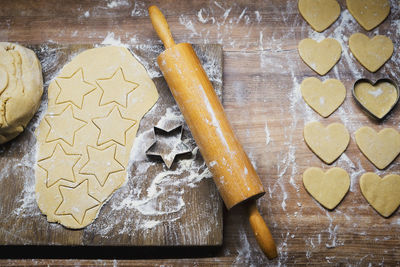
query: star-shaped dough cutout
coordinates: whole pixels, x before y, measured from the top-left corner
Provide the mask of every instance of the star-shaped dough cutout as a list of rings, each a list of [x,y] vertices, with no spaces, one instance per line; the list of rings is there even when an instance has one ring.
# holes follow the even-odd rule
[[[125,170],[124,166],[119,162],[115,159],[116,151],[116,143],[104,149],[98,149],[91,146],[87,146],[88,160],[82,168],[79,173],[89,175],[94,175],[102,187],[105,183],[110,174]]]
[[[56,104],[60,104],[69,102],[73,104],[77,107],[81,109],[83,105],[84,97],[85,96],[96,89],[96,86],[92,84],[85,81],[84,76],[83,70],[84,69],[80,68],[69,77],[60,77],[56,79],[56,83],[60,89],[59,93],[56,99]]]
[[[113,141],[122,145],[126,145],[126,133],[130,128],[136,124],[136,121],[134,120],[122,117],[121,113],[118,107],[115,106],[109,113],[106,117],[96,118],[92,120],[95,126],[100,130],[97,142],[97,145],[101,145],[110,141]]]
[[[91,209],[99,205],[101,202],[89,194],[89,184],[87,179],[82,182],[74,187],[63,186],[59,186],[59,190],[62,197],[62,202],[58,207],[55,212],[56,215],[70,215],[80,224],[82,223],[87,210]]]
[[[154,156],[161,157],[164,162],[169,169],[173,162],[178,155],[186,154],[191,152],[191,149],[184,143],[182,141],[183,127],[180,125],[168,131],[158,127],[154,127],[155,140],[153,144],[146,150],[146,155],[150,156]]]
[[[127,105],[128,95],[131,92],[139,86],[139,84],[126,80],[122,68],[118,68],[115,72],[110,78],[104,79],[100,79],[96,80],[96,81],[100,88],[103,92],[99,104],[100,106],[112,103],[113,102],[118,104],[126,108]]]
[[[68,144],[73,146],[75,138],[75,133],[87,124],[85,121],[78,119],[74,116],[72,106],[68,105],[66,109],[63,110],[60,114],[52,115],[46,115],[45,120],[50,127],[49,131],[46,138],[46,142],[51,142],[57,140],[62,140]]]
[[[75,182],[75,177],[73,169],[76,164],[82,155],[76,154],[68,154],[64,149],[60,143],[57,143],[51,155],[45,158],[38,161],[38,166],[45,170],[47,174],[46,186],[50,187],[56,183],[60,180],[70,181],[71,182]]]

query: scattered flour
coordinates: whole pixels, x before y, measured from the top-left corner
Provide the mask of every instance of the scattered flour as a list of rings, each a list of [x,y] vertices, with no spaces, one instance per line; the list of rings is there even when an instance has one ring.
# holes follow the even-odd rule
[[[265,125],[264,129],[266,137],[266,141],[265,142],[267,146],[270,142],[271,140],[271,137],[267,122],[267,119],[265,122]]]
[[[101,44],[106,45],[123,46],[122,42],[121,41],[121,37],[115,38],[115,33],[113,32],[108,32],[107,36],[104,39],[101,43]]]
[[[130,4],[128,0],[114,0],[112,1],[108,1],[107,6],[109,8],[118,8],[123,7],[130,6]]]
[[[330,37],[339,41],[343,50],[341,59],[329,75],[344,82],[348,91],[353,81],[369,74],[357,62],[348,48],[348,39],[351,34],[360,31],[359,26],[347,9],[342,9],[340,18],[328,29],[322,33],[315,33],[297,12],[297,1],[287,1],[287,6],[279,10],[266,6],[254,11],[249,7],[226,1],[210,1],[208,5],[194,11],[193,15],[179,15],[178,20],[184,31],[179,37],[183,41],[202,43],[218,43],[223,45],[226,53],[233,49],[240,50],[245,54],[257,49],[260,55],[259,64],[268,73],[273,72],[290,75],[289,84],[281,85],[278,79],[272,81],[277,87],[269,90],[281,90],[289,100],[289,106],[281,107],[281,116],[290,116],[291,120],[290,125],[278,124],[286,141],[272,159],[277,177],[266,184],[268,193],[266,197],[278,203],[277,208],[286,213],[293,209],[292,204],[296,207],[296,213],[274,218],[271,208],[266,204],[271,227],[283,229],[276,239],[279,251],[278,265],[285,265],[288,260],[293,260],[288,252],[294,239],[298,243],[304,240],[306,258],[312,259],[312,255],[325,249],[344,245],[341,236],[345,233],[357,232],[364,237],[366,233],[358,230],[358,220],[352,216],[351,207],[345,210],[343,206],[331,213],[320,207],[320,213],[315,216],[328,227],[324,230],[315,231],[300,239],[297,233],[299,222],[302,222],[304,204],[297,201],[300,195],[302,167],[296,161],[297,148],[292,144],[300,134],[305,122],[322,119],[305,104],[298,89],[304,74],[300,71],[302,62],[291,60],[298,42],[307,37],[319,40]],[[164,175],[159,175],[149,180],[138,177],[136,186],[147,181],[146,185],[135,188],[123,187],[128,197],[113,207],[118,210],[129,209],[147,216],[137,227],[141,229],[154,229],[164,222],[159,220],[160,214],[168,216],[172,223],[186,207],[181,198],[186,186],[194,186],[203,179],[209,178],[210,174],[205,166],[198,166],[191,160],[179,161],[178,170],[197,168],[204,170],[199,177],[189,174],[181,181],[172,178],[176,170]],[[251,232],[245,231],[244,223],[239,226],[239,236],[240,242],[235,252],[236,258],[235,263],[249,266],[267,262],[258,249]],[[357,208],[370,209],[366,203],[354,196],[358,191],[358,180],[360,175],[366,171],[360,160],[343,154],[333,165],[347,169],[351,178],[351,185],[348,197]],[[137,136],[133,150],[130,164],[131,168],[136,167],[135,172],[144,174],[150,168],[154,167],[151,163],[143,164],[134,164],[138,161],[144,161],[146,157],[143,152],[152,132],[146,131]],[[39,215],[34,196],[34,179],[25,180],[19,208],[13,211],[24,216],[35,216]],[[109,32],[103,40],[102,45],[135,45],[153,47],[155,40],[144,40],[135,35],[123,35]],[[351,134],[360,127],[361,123],[352,121],[351,115],[359,111],[349,104],[350,100],[348,96],[344,104],[332,116],[343,122]],[[115,0],[106,2],[107,8],[131,7],[130,16],[147,15],[146,2],[138,1]],[[13,167],[2,171],[1,181],[7,173],[18,170],[31,171],[35,152],[29,150],[24,160]],[[265,121],[265,147],[274,148],[270,132],[271,120]],[[400,20],[391,16],[390,31],[393,36],[400,36]],[[167,203],[173,203],[169,208],[157,206],[157,198],[163,194],[172,194]],[[161,124],[170,119],[182,120],[172,108],[159,122]],[[277,26],[294,24],[301,30],[282,32]],[[146,67],[153,77],[160,77],[161,73],[149,63]],[[400,219],[396,219],[384,230],[390,232],[400,225]],[[387,71],[391,77],[398,77],[400,66],[395,67]],[[339,225],[338,220],[343,217],[347,220],[354,221],[354,224]],[[392,2],[392,14],[399,14],[397,0]],[[112,229],[109,225],[99,230],[100,234],[106,235]],[[368,266],[368,259],[373,258],[366,255],[358,262]],[[335,256],[327,256],[325,260],[329,263],[337,263]],[[246,27],[247,33],[239,35],[237,30],[239,26]],[[390,61],[398,62],[400,54],[396,52]],[[342,75],[339,70],[344,68],[349,70],[349,76]],[[127,232],[131,230],[132,225],[128,222],[122,232]],[[251,150],[249,156],[254,165],[257,160]],[[43,64],[43,68],[52,67],[51,59]],[[274,12],[277,17],[269,18],[265,12]],[[7,39],[7,32],[0,32],[1,39]],[[43,104],[37,118],[46,112]],[[383,33],[379,27],[370,34]],[[9,28],[13,21],[7,20],[5,26]],[[92,12],[84,12],[84,17],[89,18]],[[262,78],[275,78],[264,73]],[[32,131],[38,126],[33,123],[30,127]],[[230,251],[224,250],[224,255],[231,255]],[[385,173],[374,169],[380,176]],[[396,48],[399,42],[393,38]],[[193,158],[199,150],[193,150]],[[393,171],[393,166],[386,171]],[[400,129],[400,123],[395,125]],[[67,31],[59,34],[66,35]],[[216,26],[211,28],[207,24]]]
[[[379,86],[378,90],[370,91],[368,91],[368,94],[373,95],[375,98],[379,96],[383,93],[383,91]]]

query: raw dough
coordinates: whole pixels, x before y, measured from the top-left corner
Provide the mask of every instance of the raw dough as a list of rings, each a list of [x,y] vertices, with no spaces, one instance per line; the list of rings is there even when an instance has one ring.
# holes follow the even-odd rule
[[[320,75],[325,75],[339,60],[341,56],[342,49],[340,43],[336,40],[332,38],[327,38],[319,42],[309,38],[306,38],[301,41],[298,46],[299,53],[302,59],[309,67],[315,71]]]
[[[381,35],[377,35],[370,39],[365,35],[361,33],[354,33],[349,39],[349,46],[351,51],[357,60],[367,69],[371,72],[376,72],[385,62],[389,60],[393,53],[394,47],[392,41],[388,37]]]
[[[359,102],[370,112],[379,118],[383,118],[392,108],[397,102],[398,94],[395,86],[387,81],[379,81],[374,85],[372,85],[368,82],[361,82],[357,83],[354,89],[354,93]]]
[[[318,122],[310,122],[304,127],[304,131],[303,133],[305,141],[311,150],[322,160],[326,163],[330,164],[336,160],[346,149],[348,145],[350,140],[350,136],[347,130],[343,124],[337,123],[333,123],[325,127],[320,123]]]
[[[335,167],[330,169],[324,173],[323,169],[312,167],[306,170],[303,174],[303,183],[306,189],[310,194],[314,198],[324,207],[331,210],[335,208],[341,201],[344,197],[348,191],[350,186],[350,178],[347,172],[341,168]]]
[[[318,32],[321,32],[328,28],[330,25],[336,21],[340,14],[340,6],[336,0],[299,0],[298,6],[300,13],[305,20],[310,24],[312,28]]]
[[[328,79],[323,82],[316,78],[312,77],[307,78],[302,82],[300,87],[302,95],[304,99],[309,106],[323,117],[327,117],[333,113],[343,102],[346,96],[346,89],[342,83],[338,80],[334,79]]]
[[[22,132],[38,109],[43,91],[43,85],[41,65],[38,59],[33,51],[22,46],[10,43],[0,42],[0,145],[14,138]]]
[[[384,217],[388,217],[399,207],[400,203],[400,176],[393,174],[386,175],[384,178],[380,178],[379,176],[374,173],[366,173],[361,176],[360,181],[360,185],[361,191],[363,195],[373,208]]]
[[[127,168],[131,150],[141,118],[154,105],[158,98],[157,89],[145,69],[126,48],[110,46],[87,50],[78,55],[69,63],[65,65],[59,74],[51,83],[48,90],[48,109],[36,132],[38,144],[36,176],[36,197],[40,210],[46,215],[49,222],[56,222],[73,229],[82,228],[93,222],[103,205],[119,187],[125,183],[127,176]]]
[[[346,0],[347,7],[353,16],[364,29],[368,31],[374,28],[380,24],[387,17],[390,12],[390,5],[389,0]]]
[[[394,129],[390,128],[386,128],[382,130],[377,133],[370,127],[365,126],[355,131],[355,139],[357,144],[361,151],[377,168],[382,169],[386,168],[397,156],[400,152],[400,134]]]

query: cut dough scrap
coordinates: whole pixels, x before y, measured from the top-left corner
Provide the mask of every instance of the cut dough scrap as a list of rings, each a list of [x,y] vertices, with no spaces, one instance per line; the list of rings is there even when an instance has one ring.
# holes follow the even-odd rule
[[[323,82],[316,78],[312,77],[307,78],[302,82],[300,87],[302,95],[304,99],[309,106],[323,117],[327,117],[333,113],[343,102],[346,96],[346,89],[342,83],[338,80],[334,79],[328,79]]]
[[[336,160],[346,149],[348,145],[350,140],[350,136],[347,130],[343,124],[337,123],[333,123],[325,127],[319,122],[309,122],[304,128],[303,134],[305,141],[311,150],[323,161],[328,164],[330,164]]]
[[[348,191],[350,187],[350,178],[348,174],[344,169],[336,167],[330,169],[324,173],[323,169],[312,167],[306,170],[303,174],[303,183],[307,191],[312,197],[318,201],[321,205],[330,210],[334,209],[342,200]]]
[[[375,72],[389,60],[393,53],[394,47],[392,41],[388,37],[381,35],[377,35],[370,39],[365,35],[361,33],[354,33],[349,39],[349,46],[351,51],[355,57],[365,68],[371,72]]]
[[[312,28],[318,32],[322,32],[323,31],[336,21],[340,14],[340,6],[336,0],[299,0],[298,6],[300,13],[305,20],[310,24]]]
[[[302,59],[309,67],[315,71],[320,75],[325,75],[339,60],[341,56],[342,49],[340,43],[336,40],[332,38],[327,38],[319,42],[309,38],[306,38],[301,41],[298,46],[299,54]]]
[[[388,217],[396,211],[400,204],[400,176],[393,174],[386,175],[383,179],[374,173],[369,172],[362,175],[360,179],[360,188],[363,195],[373,208],[380,214],[385,217]]]
[[[385,81],[378,81],[375,85],[371,85],[369,82],[363,82],[357,83],[354,89],[354,93],[357,99],[367,110],[378,118],[383,118],[392,108],[396,104],[398,97],[398,93],[395,86],[389,82]]]
[[[4,42],[0,42],[0,145],[16,137],[23,131],[38,109],[43,91],[43,82],[41,65],[37,57],[33,51],[20,45]]]
[[[36,197],[40,210],[46,215],[49,222],[57,222],[68,228],[76,229],[83,228],[94,221],[102,206],[127,179],[127,168],[131,150],[141,119],[158,99],[157,89],[145,69],[126,48],[113,46],[85,50],[65,65],[59,74],[50,84],[48,90],[48,109],[36,132],[38,142],[36,175]]]
[[[400,134],[394,129],[390,128],[386,128],[382,130],[378,133],[373,129],[369,127],[365,126],[355,131],[355,136],[356,142],[362,153],[379,169],[384,169],[397,157],[400,152]]]
[[[347,7],[352,15],[365,30],[369,31],[377,26],[386,19],[390,12],[390,5],[389,0],[346,0]]]

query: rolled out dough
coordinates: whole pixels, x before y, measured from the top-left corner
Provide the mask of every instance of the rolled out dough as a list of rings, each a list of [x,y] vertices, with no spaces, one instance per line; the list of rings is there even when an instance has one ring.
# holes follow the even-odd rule
[[[157,89],[145,69],[126,48],[111,46],[86,50],[78,55],[65,65],[59,74],[51,83],[48,90],[48,109],[36,132],[38,144],[36,175],[36,197],[40,210],[46,215],[49,222],[57,222],[68,228],[78,229],[87,226],[96,218],[102,206],[112,195],[115,191],[125,183],[127,176],[127,168],[131,149],[142,117],[154,105],[158,98]]]
[[[382,169],[386,168],[398,155],[400,152],[400,136],[399,132],[392,128],[387,128],[383,129],[378,133],[373,129],[369,127],[365,126],[355,131],[355,139],[357,144],[361,151],[377,168]]]
[[[368,31],[371,30],[377,26],[382,22],[383,22],[390,12],[390,5],[389,0],[346,0],[347,7],[353,16],[364,29]]]
[[[300,87],[302,95],[304,99],[309,106],[323,117],[327,117],[331,115],[343,102],[345,98],[346,94],[346,89],[342,83],[338,80],[334,79],[328,79],[322,82],[318,79],[314,77],[309,77],[311,78],[307,78],[302,82]]]
[[[343,124],[337,123],[333,123],[325,127],[319,122],[309,122],[304,128],[303,134],[305,141],[311,150],[322,160],[326,163],[330,164],[336,160],[346,149],[348,145],[350,140],[350,136],[347,130]]]
[[[374,85],[372,85],[368,82],[361,82],[357,84],[354,89],[354,93],[359,102],[370,112],[379,118],[383,118],[392,108],[396,103],[398,96],[397,90],[394,85],[386,81],[379,81]]]
[[[310,24],[312,28],[318,32],[321,32],[328,28],[330,25],[336,21],[340,14],[340,6],[336,0],[299,0],[298,6],[300,13],[305,20]]]
[[[4,42],[0,42],[0,144],[4,143],[16,137],[23,131],[38,109],[43,91],[43,85],[41,65],[38,59],[33,51],[20,45]]]
[[[347,172],[341,168],[335,167],[330,169],[324,173],[323,169],[312,167],[306,170],[303,174],[303,183],[306,189],[320,204],[326,208],[331,210],[335,208],[341,201],[344,197],[348,191],[350,187],[350,178]]]
[[[301,58],[309,67],[315,71],[320,75],[325,75],[339,60],[341,56],[342,49],[340,43],[336,40],[332,38],[327,38],[319,42],[309,38],[301,40],[298,46],[298,50]]]
[[[371,72],[375,72],[389,60],[393,53],[394,47],[392,41],[388,37],[381,35],[376,35],[371,39],[367,36],[361,33],[356,33],[351,35],[349,39],[349,46],[351,51],[356,58],[365,68]]]
[[[363,195],[366,199],[376,211],[385,217],[389,217],[399,207],[400,203],[400,176],[393,174],[386,175],[384,178],[380,178],[377,174],[369,172],[362,175],[360,179],[360,188]]]

